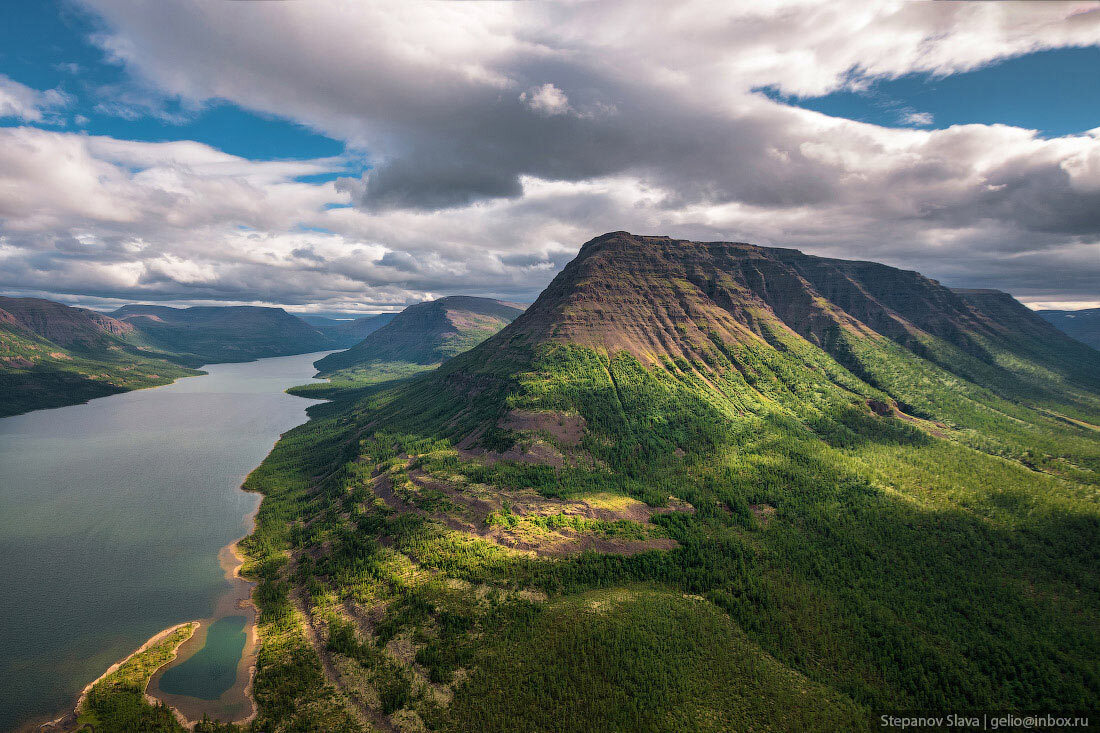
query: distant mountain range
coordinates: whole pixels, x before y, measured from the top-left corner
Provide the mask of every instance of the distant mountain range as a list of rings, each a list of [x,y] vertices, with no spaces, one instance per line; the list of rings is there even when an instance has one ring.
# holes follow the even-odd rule
[[[134,327],[148,343],[194,365],[217,362],[246,361],[260,358],[332,349],[345,345],[351,336],[337,339],[280,308],[242,306],[177,308],[152,305],[126,305],[110,315]]]
[[[1100,668],[1098,565],[1100,542],[1100,355],[1000,291],[954,291],[916,272],[741,243],[689,241],[614,232],[589,240],[532,305],[480,344],[411,379],[344,390],[283,438],[246,486],[266,494],[247,547],[254,567],[269,568],[254,596],[264,620],[256,678],[265,684],[257,722],[266,729],[365,729],[355,719],[391,724],[420,719],[444,730],[602,730],[870,730],[884,710],[1086,710],[1095,705]],[[446,336],[429,346],[402,338],[402,315],[354,349],[318,362],[331,373],[388,358],[431,364],[448,356]],[[445,301],[404,312],[435,326],[417,332],[460,333]],[[354,716],[332,698],[357,702]]]
[[[402,376],[434,367],[451,357],[473,347],[510,323],[523,312],[523,306],[491,299],[465,296],[451,296],[410,306],[347,351],[331,354],[315,363],[321,374],[336,379],[365,379],[376,381],[382,377]]]
[[[280,308],[240,306],[179,308],[155,305],[127,305],[108,315],[41,299],[4,298],[0,318],[0,381],[7,388],[0,402],[0,415],[85,401],[96,396],[167,382],[176,377],[195,373],[191,368],[210,363],[228,362],[354,347],[339,363],[362,370],[378,359],[387,360],[389,370],[402,376],[435,366],[444,359],[469,348],[511,321],[523,309],[487,299],[460,296],[412,306],[400,314],[381,314],[345,320],[315,316],[295,316]],[[362,342],[398,319],[398,325],[374,339]]]
[[[303,315],[297,317],[319,330],[343,348],[349,347],[390,322],[398,314],[392,313],[386,313],[342,320],[323,316]]]
[[[1093,308],[1069,311],[1057,310],[1044,310],[1036,311],[1038,315],[1072,337],[1100,351],[1100,308]]]
[[[278,308],[248,307],[202,307],[180,308],[152,305],[126,305],[109,315],[46,300],[29,298],[0,298],[0,417],[41,408],[67,405],[132,389],[168,383],[178,377],[201,373],[193,368],[206,364],[347,348],[390,321],[392,313],[346,320],[310,317],[313,323]]]

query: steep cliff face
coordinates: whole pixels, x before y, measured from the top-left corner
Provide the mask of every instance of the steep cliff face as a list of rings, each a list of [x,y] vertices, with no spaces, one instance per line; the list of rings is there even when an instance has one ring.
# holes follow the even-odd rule
[[[88,309],[69,307],[57,302],[33,298],[14,298],[0,297],[0,308],[9,315],[9,322],[56,344],[67,347],[90,348],[107,345],[103,336],[126,336],[134,332],[132,326],[109,316]]]
[[[465,296],[451,296],[407,307],[389,322],[346,351],[328,356],[316,362],[318,369],[324,374],[381,362],[400,362],[424,366],[435,365],[472,347],[513,321],[524,310],[521,306],[491,299]]]
[[[1076,346],[1056,328],[1051,329],[1051,324],[1008,294],[998,290],[988,289],[955,289],[951,291],[968,305],[980,326],[989,332],[1004,336],[1013,337],[1023,336],[1044,339],[1051,339],[1072,349]]]
[[[776,332],[795,334],[843,362],[851,362],[850,341],[886,340],[952,371],[954,350],[996,369],[1000,350],[1024,351],[1086,380],[1088,371],[1075,366],[1079,360],[1091,364],[1096,358],[1006,294],[984,295],[953,291],[920,274],[873,263],[814,257],[795,250],[723,242],[703,243],[614,232],[589,241],[523,316],[480,348],[470,362],[490,362],[503,355],[513,359],[521,351],[541,343],[571,343],[611,354],[624,350],[647,364],[671,357],[713,363],[712,352],[736,345],[762,346],[776,341]]]

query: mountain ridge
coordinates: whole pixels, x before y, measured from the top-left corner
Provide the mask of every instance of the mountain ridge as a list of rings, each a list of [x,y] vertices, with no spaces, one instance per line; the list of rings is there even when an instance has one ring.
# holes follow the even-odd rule
[[[200,373],[180,365],[169,355],[149,348],[131,325],[98,312],[41,299],[0,297],[0,415],[11,415],[46,407],[58,407],[139,388],[167,384],[176,378]]]
[[[816,257],[795,250],[725,242],[698,243],[664,237],[637,237],[624,232],[612,232],[590,240],[522,316],[464,357],[447,365],[446,372],[471,364],[476,372],[516,346],[526,349],[548,342],[571,343],[611,354],[624,350],[644,363],[654,364],[664,358],[686,358],[704,371],[727,360],[730,345],[774,346],[777,331],[793,335],[819,348],[845,366],[867,375],[850,351],[852,341],[886,339],[949,372],[959,372],[963,363],[984,374],[996,373],[1016,386],[1022,376],[997,363],[1004,350],[1020,350],[1054,360],[1069,378],[1100,387],[1096,354],[1057,330],[1009,296],[955,292],[922,275],[876,263]],[[1028,386],[1042,392],[1041,383]]]
[[[354,368],[363,368],[371,363],[399,362],[420,367],[434,366],[478,343],[510,322],[522,312],[522,307],[493,299],[470,296],[449,296],[435,300],[410,305],[389,322],[346,351],[329,355],[314,363],[322,374],[327,375]]]
[[[561,720],[599,721],[600,729],[873,729],[882,710],[1086,708],[1098,692],[1100,595],[1096,581],[1100,527],[1100,395],[1098,354],[1056,331],[1006,294],[955,292],[916,272],[739,243],[701,243],[613,232],[589,241],[521,316],[475,347],[412,379],[330,391],[331,402],[310,409],[311,421],[287,434],[246,485],[264,494],[254,535],[243,543],[257,567],[293,567],[263,576],[256,597],[263,617],[307,619],[298,628],[307,654],[340,654],[356,662],[318,680],[315,692],[268,683],[295,706],[316,698],[323,682],[353,695],[368,680],[387,680],[381,704],[366,703],[372,716],[431,719],[444,729],[560,729]],[[755,695],[766,710],[753,712],[724,694],[708,697],[715,667],[682,665],[702,648],[737,646],[701,619],[716,612],[748,643],[734,654],[821,688],[804,698],[771,684]],[[256,679],[281,680],[300,658],[269,646]],[[454,697],[444,711],[414,693],[426,678]],[[719,686],[725,694],[760,680],[755,673],[732,671]],[[408,663],[375,652],[397,637],[412,645]],[[614,707],[607,705],[607,679],[630,688]],[[277,727],[280,712],[262,710]]]
[[[48,340],[63,346],[92,346],[104,334],[124,336],[134,332],[132,326],[110,316],[88,309],[70,306],[40,298],[22,298],[0,297],[0,310],[4,310],[15,324]]]
[[[192,364],[233,361],[248,361],[259,358],[304,353],[336,348],[339,344],[320,330],[281,308],[253,306],[197,306],[182,308],[154,305],[131,304],[122,307],[109,315],[136,328],[149,343],[161,349],[172,352]]]
[[[1100,308],[1092,308],[1069,311],[1055,310],[1048,310],[1036,311],[1037,315],[1072,337],[1090,346],[1095,349],[1100,350]]]

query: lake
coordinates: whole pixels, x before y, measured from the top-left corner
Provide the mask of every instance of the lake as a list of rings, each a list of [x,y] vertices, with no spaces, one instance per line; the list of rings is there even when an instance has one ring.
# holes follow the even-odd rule
[[[182,379],[171,385],[97,399],[89,403],[0,419],[0,691],[0,730],[7,730],[24,721],[65,710],[85,685],[160,630],[183,621],[211,618],[228,585],[219,552],[249,530],[247,519],[261,498],[238,490],[246,475],[261,462],[282,433],[306,420],[305,408],[317,401],[286,395],[285,388],[310,381],[319,353],[203,367],[209,375]],[[230,622],[215,630],[216,650],[239,648],[239,631]]]

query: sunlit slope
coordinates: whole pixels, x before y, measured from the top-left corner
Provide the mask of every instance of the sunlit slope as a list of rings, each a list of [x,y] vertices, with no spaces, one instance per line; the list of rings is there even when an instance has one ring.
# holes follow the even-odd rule
[[[514,320],[524,309],[520,306],[491,299],[466,296],[450,296],[436,300],[410,306],[350,349],[324,357],[315,364],[322,374],[336,381],[375,381],[407,375],[435,367],[443,361],[478,344]]]
[[[178,377],[199,373],[167,360],[168,356],[149,347],[129,325],[99,313],[46,300],[26,298],[0,298],[0,416],[16,414],[30,410],[68,405],[133,389],[164,384]]]
[[[596,424],[616,419],[655,434],[645,416],[659,407],[632,393],[635,377],[614,378],[623,369],[699,407],[688,410],[691,423],[712,412],[716,431],[723,435],[742,418],[772,412],[806,417],[852,412],[870,419],[885,415],[935,422],[953,438],[1030,462],[1066,460],[1073,468],[1094,458],[1093,436],[1085,427],[1054,438],[1046,429],[1061,430],[1100,413],[1100,354],[1059,332],[1005,294],[979,298],[958,294],[920,275],[876,264],[814,258],[794,251],[724,243],[697,243],[616,233],[593,240],[516,322],[467,354],[455,358],[429,379],[432,388],[404,390],[391,409],[398,418],[407,403],[417,424],[427,424],[435,414],[447,423],[450,436],[460,440],[479,430],[497,436],[507,409],[577,411]],[[485,393],[475,406],[465,404],[471,390]],[[693,449],[688,443],[666,446],[668,451]],[[653,425],[674,427],[676,420]]]
[[[500,729],[512,722],[530,730],[640,729],[707,728],[872,729],[881,710],[1087,709],[1100,693],[1100,508],[1100,421],[1096,353],[1060,334],[1007,297],[956,293],[916,273],[741,244],[685,242],[618,232],[591,240],[524,314],[484,343],[407,382],[347,391],[285,437],[248,483],[265,494],[257,532],[248,542],[269,640],[257,676],[263,719],[274,731],[347,715],[392,723],[415,718],[434,730]],[[710,647],[728,651],[719,665],[691,662]],[[292,671],[313,663],[309,685],[291,686]],[[716,679],[724,689],[754,690],[751,701],[715,692]],[[650,705],[612,704],[621,688]],[[307,709],[313,689],[338,691]]]

